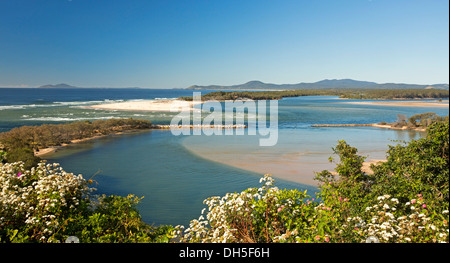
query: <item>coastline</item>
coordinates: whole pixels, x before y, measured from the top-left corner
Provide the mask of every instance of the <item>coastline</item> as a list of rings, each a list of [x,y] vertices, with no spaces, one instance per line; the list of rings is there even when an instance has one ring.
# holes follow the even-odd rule
[[[400,100],[398,101],[366,101],[348,102],[344,102],[348,104],[363,105],[372,105],[393,106],[407,106],[412,107],[410,106],[419,107],[449,107],[448,100],[447,103],[434,101],[410,101]]]
[[[426,131],[426,128],[420,127],[416,127],[412,128],[407,126],[398,127],[394,127],[388,124],[370,123],[372,124],[321,124],[311,125],[311,127],[373,127],[389,129],[398,130],[404,130],[419,131],[423,132]]]
[[[177,126],[171,125],[152,125],[152,127],[145,129],[138,129],[122,131],[111,134],[101,135],[97,135],[90,137],[81,139],[71,140],[70,143],[65,143],[59,146],[53,146],[33,151],[36,157],[42,157],[46,155],[54,153],[60,149],[62,149],[71,145],[88,141],[105,137],[110,136],[135,133],[148,131],[155,130],[169,130],[173,128],[180,129],[238,129],[247,128],[247,125],[175,125]]]
[[[189,101],[178,99],[173,99],[171,100],[152,100],[132,101],[109,103],[86,106],[86,108],[105,110],[135,111],[148,111],[169,112],[173,112],[193,110],[195,105],[201,104],[205,101]],[[449,103],[434,101],[423,101],[400,100],[396,101],[361,101],[345,102],[343,103],[358,105],[370,105],[393,106],[425,107],[449,107]]]
[[[35,149],[34,154],[37,157],[42,157],[56,152],[61,149],[65,148],[72,145],[93,140],[110,136],[125,134],[128,134],[152,130],[150,129],[135,129],[137,130],[133,130],[123,131],[111,134],[102,135],[98,135],[91,137],[81,139],[71,140],[70,143],[66,143],[62,144],[59,146],[53,146],[45,148],[40,149],[36,151]]]
[[[108,110],[136,111],[163,111],[168,112],[175,111],[184,111],[193,110],[194,106],[202,102],[192,101],[187,101],[175,99],[173,100],[150,100],[134,101],[111,103],[101,104],[89,106],[85,106],[88,108]]]

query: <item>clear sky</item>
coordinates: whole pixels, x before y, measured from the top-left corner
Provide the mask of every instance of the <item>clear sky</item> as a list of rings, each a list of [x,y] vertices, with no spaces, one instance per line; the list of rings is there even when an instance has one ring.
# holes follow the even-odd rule
[[[279,84],[286,83],[314,82],[326,79],[348,78],[367,81],[424,84],[449,83],[449,0],[254,0],[37,0],[0,0],[0,86],[36,86],[61,83],[84,87],[184,88],[193,85],[227,85],[240,84],[253,80]]]

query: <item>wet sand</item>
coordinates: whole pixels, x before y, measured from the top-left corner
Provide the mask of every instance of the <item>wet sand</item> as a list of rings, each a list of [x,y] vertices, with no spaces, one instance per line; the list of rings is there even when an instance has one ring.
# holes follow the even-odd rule
[[[218,150],[215,148],[201,147],[193,145],[184,145],[192,153],[202,158],[219,163],[245,170],[258,173],[262,175],[269,174],[276,178],[308,185],[317,186],[318,181],[314,180],[315,173],[327,170],[335,174],[334,170],[337,164],[328,162],[329,153],[300,153],[290,152],[282,154],[274,154],[267,152],[256,151],[250,150],[245,152],[238,152],[226,149],[222,150]],[[371,174],[370,164],[385,161],[381,159],[367,159],[363,164],[362,170],[367,173]]]

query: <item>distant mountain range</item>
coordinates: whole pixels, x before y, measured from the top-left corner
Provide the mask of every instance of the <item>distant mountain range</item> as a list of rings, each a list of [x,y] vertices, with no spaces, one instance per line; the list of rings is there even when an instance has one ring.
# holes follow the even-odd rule
[[[297,89],[332,89],[336,88],[343,89],[347,88],[356,89],[354,88],[363,89],[444,89],[449,90],[449,84],[440,84],[426,85],[414,84],[392,83],[379,84],[374,82],[351,80],[353,79],[326,79],[313,83],[284,84],[276,84],[264,83],[260,81],[251,81],[244,84],[227,86],[215,85],[204,86],[194,85],[185,89],[199,89],[222,90],[251,90],[255,89],[266,90],[274,90]]]
[[[53,85],[52,84],[44,85],[37,88],[52,88],[65,89],[69,89],[80,88],[78,87],[72,86],[67,84],[61,83],[63,84],[59,84]]]
[[[266,83],[259,81],[250,81],[243,84],[226,86],[220,85],[210,85],[206,86],[194,85],[185,89],[198,89],[221,90],[276,90],[299,89],[438,89],[449,90],[449,84],[437,84],[427,85],[415,84],[393,83],[387,83],[381,84],[373,82],[353,80],[351,79],[327,79],[312,83],[284,84],[276,84]],[[56,89],[69,89],[88,88],[86,87],[78,87],[62,83],[60,84],[50,84],[41,86],[37,88]],[[124,87],[122,88],[139,89],[139,87]],[[92,88],[109,88],[107,87],[89,87]]]
[[[62,83],[61,84],[57,84],[53,85],[53,84],[44,85],[37,88],[44,88],[48,89],[50,88],[59,89],[75,89],[86,88],[84,87],[79,87],[73,86],[66,84]],[[139,89],[139,87],[124,87],[127,88]],[[111,88],[109,87],[90,87],[93,88]]]

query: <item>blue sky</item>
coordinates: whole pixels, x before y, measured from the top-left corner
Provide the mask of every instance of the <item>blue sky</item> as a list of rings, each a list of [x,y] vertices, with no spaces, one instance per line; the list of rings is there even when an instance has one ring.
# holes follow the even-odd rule
[[[278,1],[228,0],[146,0],[0,0],[0,86],[34,86],[63,83],[84,87],[110,87],[183,88],[193,85],[233,85],[255,80],[271,83],[295,83],[347,78],[384,83],[392,82],[399,83],[432,84],[449,82],[449,0],[282,0]]]

